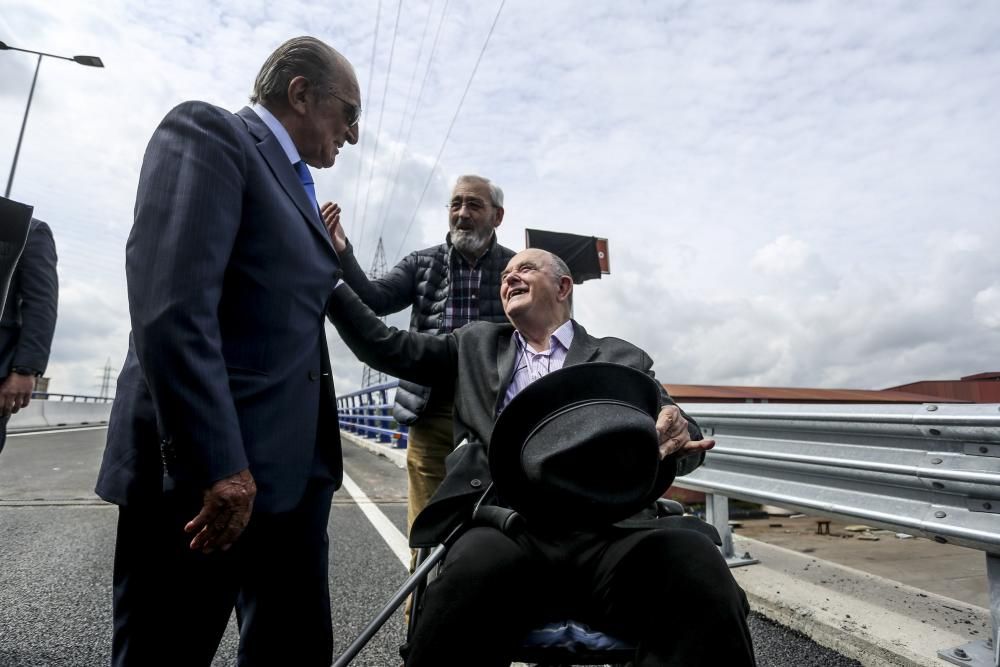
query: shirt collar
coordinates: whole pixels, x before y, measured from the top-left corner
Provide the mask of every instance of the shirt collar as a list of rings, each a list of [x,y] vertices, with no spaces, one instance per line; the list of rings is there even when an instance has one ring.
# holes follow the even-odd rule
[[[550,335],[550,340],[549,353],[552,352],[554,345],[558,344],[563,350],[568,351],[574,337],[574,332],[572,320],[567,320]],[[515,330],[515,338],[520,348],[525,349],[531,349],[519,331]]]
[[[264,106],[257,104],[253,104],[250,108],[256,113],[267,126],[274,136],[292,164],[302,161],[300,155],[291,137],[286,129],[278,119],[268,110]]]

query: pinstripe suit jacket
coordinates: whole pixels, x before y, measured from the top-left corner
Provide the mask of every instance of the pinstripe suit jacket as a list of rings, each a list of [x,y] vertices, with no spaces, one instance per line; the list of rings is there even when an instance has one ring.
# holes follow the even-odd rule
[[[157,497],[165,481],[203,488],[248,466],[259,487],[254,511],[277,512],[295,507],[311,474],[329,475],[338,485],[342,474],[334,392],[324,331],[324,313],[329,295],[340,274],[337,256],[316,210],[274,135],[250,108],[236,114],[199,102],[187,102],[170,111],[155,132],[144,157],[137,193],[134,224],[127,244],[126,269],[132,330],[127,357],[120,375],[97,492],[102,498],[123,505]]]

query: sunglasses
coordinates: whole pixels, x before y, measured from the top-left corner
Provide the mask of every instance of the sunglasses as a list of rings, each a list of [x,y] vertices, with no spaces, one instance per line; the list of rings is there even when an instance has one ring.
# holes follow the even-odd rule
[[[361,105],[356,105],[349,102],[335,93],[331,92],[330,95],[341,101],[345,105],[345,109],[347,114],[347,120],[350,127],[354,127],[359,123],[362,111]]]

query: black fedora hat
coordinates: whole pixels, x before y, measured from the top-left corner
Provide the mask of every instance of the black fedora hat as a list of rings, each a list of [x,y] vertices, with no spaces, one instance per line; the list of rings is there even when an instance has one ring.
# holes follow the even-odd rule
[[[489,448],[489,465],[498,496],[532,523],[546,523],[574,529],[607,525],[629,517],[658,498],[674,479],[673,466],[661,466],[655,422],[660,408],[660,387],[653,378],[639,370],[617,364],[598,362],[563,367],[531,383],[506,406],[494,425]]]

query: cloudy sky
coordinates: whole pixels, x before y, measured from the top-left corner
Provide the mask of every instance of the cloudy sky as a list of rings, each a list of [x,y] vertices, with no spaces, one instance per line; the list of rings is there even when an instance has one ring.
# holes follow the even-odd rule
[[[54,228],[60,256],[60,315],[49,371],[52,392],[97,393],[104,364],[120,368],[129,329],[122,260],[144,146],[161,117],[178,102],[198,98],[235,110],[244,105],[259,65],[288,37],[310,33],[332,44],[356,65],[364,97],[363,140],[316,177],[320,197],[342,203],[348,232],[368,265],[380,234],[391,265],[409,251],[443,241],[449,185],[461,173],[482,173],[505,188],[507,202],[500,242],[520,250],[527,227],[609,237],[612,275],[577,287],[576,316],[593,334],[623,336],[650,351],[662,380],[681,383],[877,388],[928,378],[947,378],[1000,368],[1000,9],[995,0],[603,2],[506,0],[448,141],[446,135],[501,4],[494,0],[359,0],[331,2],[3,0],[0,40],[14,46],[66,55],[99,55],[106,69],[43,59],[11,197],[29,203]],[[31,55],[0,51],[0,162],[5,183],[36,62]],[[331,339],[337,383],[342,392],[360,385],[361,368],[335,336]]]

